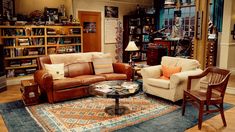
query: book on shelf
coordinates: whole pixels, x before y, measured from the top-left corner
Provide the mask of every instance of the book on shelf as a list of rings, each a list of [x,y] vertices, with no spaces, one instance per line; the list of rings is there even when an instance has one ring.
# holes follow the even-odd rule
[[[32,74],[38,69],[34,68],[29,68],[25,70],[27,74]]]
[[[32,30],[32,34],[35,35],[44,35],[44,29],[42,28],[35,28]]]
[[[65,38],[63,42],[63,44],[71,44],[72,42],[72,38]]]
[[[19,40],[18,38],[18,42],[20,46],[26,46],[30,45],[30,39],[26,38],[27,39],[23,38],[20,38]]]
[[[31,40],[31,45],[43,45],[43,43],[44,39],[42,38],[34,38],[32,39]]]
[[[29,50],[28,53],[28,55],[38,55],[39,54],[38,51],[34,50]]]
[[[8,62],[10,63],[10,67],[16,67],[21,66],[20,63],[20,61],[15,60],[13,61]]]
[[[142,53],[141,56],[141,60],[147,60],[147,56],[146,53]]]
[[[149,35],[143,35],[142,37],[142,41],[145,42],[149,42],[150,40]]]
[[[37,64],[37,63],[36,59],[32,59],[32,64]]]
[[[21,64],[21,66],[27,66],[32,65],[32,61],[29,59],[22,59],[24,60],[20,60]]]
[[[10,57],[15,57],[15,49],[10,49]]]
[[[24,48],[15,48],[15,56],[23,56],[24,54]]]
[[[58,42],[59,43],[58,39],[59,40],[59,38],[57,39],[55,38],[48,38],[47,40],[47,44],[50,44],[48,45],[52,44],[56,44]]]
[[[8,39],[4,39],[4,45],[7,46],[15,46],[16,44],[16,42],[14,38],[10,38]]]
[[[47,35],[56,35],[56,33],[55,29],[51,28],[48,28],[47,31]]]
[[[72,28],[74,29],[70,29],[72,30],[72,34],[81,34],[81,32],[80,28]]]

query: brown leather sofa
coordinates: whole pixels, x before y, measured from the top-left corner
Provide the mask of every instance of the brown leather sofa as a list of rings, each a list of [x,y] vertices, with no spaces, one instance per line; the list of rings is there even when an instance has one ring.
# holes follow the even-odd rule
[[[36,71],[34,75],[34,79],[39,85],[42,97],[45,96],[47,97],[49,103],[52,103],[60,101],[65,100],[81,97],[89,96],[89,85],[100,81],[111,80],[130,80],[132,77],[132,69],[128,64],[120,63],[113,63],[113,67],[114,73],[107,73],[103,74],[95,75],[94,71],[93,64],[92,62],[78,62],[67,65],[64,67],[65,71],[65,79],[53,80],[52,75],[48,73],[45,69],[44,64],[52,64],[51,60],[49,56],[38,57],[37,60],[39,70]]]

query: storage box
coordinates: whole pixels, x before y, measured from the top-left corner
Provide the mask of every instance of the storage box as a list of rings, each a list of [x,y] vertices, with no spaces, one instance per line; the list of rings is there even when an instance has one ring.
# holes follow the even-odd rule
[[[34,82],[34,80],[22,80],[21,83],[21,90],[20,88],[22,95],[22,99],[24,103],[26,106],[31,105],[38,104],[39,102],[39,98],[38,87],[37,83]]]

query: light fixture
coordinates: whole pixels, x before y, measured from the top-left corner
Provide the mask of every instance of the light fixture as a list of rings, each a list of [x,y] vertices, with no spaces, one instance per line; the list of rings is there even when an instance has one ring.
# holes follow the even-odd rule
[[[138,51],[139,50],[134,41],[130,41],[127,46],[125,50],[125,51],[129,51],[130,53],[130,57],[129,64],[133,66],[133,64],[134,64],[132,60],[132,56],[134,51]]]

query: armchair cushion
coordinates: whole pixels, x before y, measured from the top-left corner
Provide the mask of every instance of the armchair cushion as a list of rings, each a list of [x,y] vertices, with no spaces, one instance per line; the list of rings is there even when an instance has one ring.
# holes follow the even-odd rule
[[[161,66],[162,67],[161,65],[156,65],[158,66],[154,66],[146,67],[141,69],[141,74],[143,78],[159,78],[162,74]]]
[[[165,89],[169,89],[170,87],[170,81],[169,80],[157,79],[152,78],[148,78],[147,80],[146,78],[147,83],[152,86],[157,87],[164,88]]]
[[[200,65],[198,61],[193,59],[185,59],[179,58],[179,60],[177,64],[177,66],[178,66],[182,67],[182,71],[197,70],[195,69],[199,68]]]
[[[103,76],[107,79],[105,80],[126,80],[127,79],[127,75],[123,73],[124,74],[116,73],[105,73],[100,75]]]

